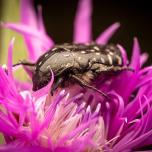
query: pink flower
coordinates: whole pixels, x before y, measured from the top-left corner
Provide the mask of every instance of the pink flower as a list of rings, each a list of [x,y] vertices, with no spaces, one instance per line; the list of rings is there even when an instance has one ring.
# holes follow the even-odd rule
[[[109,77],[106,81],[101,78],[96,80],[96,87],[107,93],[111,98],[113,100],[107,100],[89,90],[84,93],[80,90],[76,91],[71,87],[66,90],[63,89],[58,91],[53,97],[50,94],[50,89],[54,80],[53,73],[50,83],[45,87],[35,92],[31,92],[32,84],[28,82],[22,83],[13,77],[13,73],[16,69],[12,67],[12,54],[14,39],[11,42],[8,51],[8,61],[6,69],[2,65],[0,68],[0,102],[1,106],[0,115],[0,132],[4,135],[6,143],[0,146],[0,151],[6,152],[8,151],[12,151],[16,152],[21,150],[25,152],[33,151],[42,152],[86,152],[84,151],[93,152],[103,151],[112,152],[125,152],[141,150],[150,150],[152,143],[152,126],[151,121],[152,109],[151,105],[152,99],[152,66],[142,68],[147,58],[147,53],[141,53],[137,38],[134,39],[132,58],[129,66],[133,68],[136,72],[124,71],[117,75]],[[21,20],[19,24],[11,23],[3,23],[3,27],[15,30],[23,35],[28,48],[29,60],[36,61],[39,57],[43,53],[54,45],[53,41],[47,34],[44,27],[41,12],[42,10],[40,6],[38,9],[38,16],[35,14],[31,0],[21,0]],[[86,43],[92,41],[91,26],[91,0],[80,0],[74,24],[74,43]],[[110,38],[119,27],[119,23],[114,23],[97,38],[96,42],[100,44],[107,44]],[[118,44],[118,46],[122,53],[124,65],[128,63],[126,52],[122,46]],[[29,71],[24,67],[27,72]]]

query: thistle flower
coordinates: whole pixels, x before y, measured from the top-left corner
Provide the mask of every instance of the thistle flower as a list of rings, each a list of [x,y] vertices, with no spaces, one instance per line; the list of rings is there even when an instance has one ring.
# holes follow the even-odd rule
[[[56,152],[96,152],[100,151],[115,152],[125,152],[143,150],[150,150],[152,143],[152,126],[151,121],[152,109],[151,105],[152,97],[152,66],[141,68],[147,59],[147,54],[145,53],[141,54],[140,47],[137,38],[134,38],[133,51],[131,60],[129,66],[133,68],[135,72],[124,71],[116,76],[109,77],[108,80],[98,79],[96,83],[96,87],[107,93],[111,97],[110,101],[106,100],[89,90],[84,93],[78,90],[77,92],[71,88],[65,91],[64,89],[59,91],[52,97],[49,92],[54,80],[53,73],[50,83],[45,87],[35,92],[31,92],[32,84],[28,82],[22,83],[13,77],[13,73],[16,69],[12,67],[12,54],[14,39],[11,42],[8,51],[8,60],[7,67],[1,66],[0,71],[0,130],[5,139],[5,144],[0,146],[0,151],[6,152],[11,151],[17,152],[18,151]],[[38,15],[35,14],[31,0],[21,0],[21,20],[19,24],[9,23],[3,23],[2,26],[16,31],[23,35],[28,49],[29,60],[36,61],[40,55],[54,45],[53,41],[47,34],[45,30],[42,18],[42,10],[40,6],[38,9]],[[92,41],[91,26],[91,0],[80,0],[74,25],[74,42],[76,43],[80,42],[85,43]],[[119,23],[114,23],[97,38],[96,42],[100,44],[106,44],[116,30],[119,26]],[[118,46],[122,53],[124,65],[129,63],[125,50],[120,44]],[[24,67],[27,72],[30,75],[29,71]]]

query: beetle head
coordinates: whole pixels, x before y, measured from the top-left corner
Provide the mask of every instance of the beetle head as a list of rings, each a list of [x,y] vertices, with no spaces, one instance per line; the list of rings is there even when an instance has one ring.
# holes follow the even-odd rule
[[[51,79],[51,73],[50,72],[46,72],[38,71],[36,72],[35,72],[32,78],[33,84],[33,89],[32,87],[33,91],[36,91],[42,88],[48,84]]]

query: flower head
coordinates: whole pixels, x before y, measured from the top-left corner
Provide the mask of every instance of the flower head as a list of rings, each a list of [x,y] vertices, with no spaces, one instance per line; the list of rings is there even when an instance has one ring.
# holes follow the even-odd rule
[[[129,66],[133,68],[135,72],[124,71],[115,76],[103,77],[96,80],[96,87],[104,91],[110,96],[111,100],[104,99],[100,95],[89,90],[82,92],[82,90],[71,87],[66,90],[62,89],[55,93],[53,97],[50,94],[50,89],[54,81],[54,76],[52,71],[51,74],[51,80],[47,86],[35,92],[31,91],[32,85],[30,82],[22,83],[14,78],[13,73],[17,69],[12,67],[12,54],[14,39],[11,42],[8,51],[8,60],[7,67],[0,66],[0,130],[3,134],[5,139],[5,144],[0,146],[0,151],[6,152],[10,150],[16,152],[21,150],[26,151],[51,152],[96,152],[101,151],[114,152],[131,151],[147,149],[152,145],[152,128],[151,121],[152,109],[151,105],[152,85],[152,68],[151,66],[143,68],[142,67],[148,57],[146,53],[141,54],[140,47],[136,37],[134,41],[131,61],[129,62]],[[19,24],[9,23],[5,23],[1,26],[17,31],[23,35],[28,48],[29,60],[36,61],[41,54],[53,46],[54,42],[46,33],[43,22],[41,13],[42,9],[40,6],[38,9],[38,15],[35,14],[31,0],[21,0],[21,20]],[[74,43],[86,43],[92,41],[91,26],[91,0],[80,0],[74,24]],[[114,23],[96,39],[96,43],[103,44],[107,44],[112,35],[119,28],[119,23]],[[118,45],[122,55],[124,65],[128,65],[128,60],[125,49],[120,45]],[[25,66],[24,68],[31,78],[31,74],[30,72]]]

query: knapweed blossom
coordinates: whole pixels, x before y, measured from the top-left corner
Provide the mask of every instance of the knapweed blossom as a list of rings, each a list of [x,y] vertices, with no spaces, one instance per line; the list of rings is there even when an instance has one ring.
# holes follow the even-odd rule
[[[61,89],[52,96],[50,94],[50,89],[54,80],[53,71],[51,79],[52,78],[48,85],[41,89],[35,92],[32,91],[32,84],[28,82],[23,83],[13,77],[13,72],[17,69],[12,67],[12,55],[14,39],[11,42],[8,51],[8,62],[6,67],[0,65],[0,130],[5,139],[5,144],[0,146],[0,151],[5,152],[11,151],[16,152],[21,151],[28,152],[32,151],[43,152],[126,152],[150,150],[152,145],[152,109],[151,105],[152,99],[152,66],[141,68],[147,59],[147,54],[145,53],[141,54],[140,47],[137,38],[134,38],[132,57],[129,65],[135,72],[124,71],[114,76],[102,77],[96,80],[96,87],[107,93],[111,100],[104,99],[98,94],[88,89],[85,93],[78,88],[69,86],[69,89]],[[2,26],[6,28],[12,29],[20,33],[24,36],[29,56],[27,60],[36,61],[42,53],[51,48],[54,44],[53,40],[48,36],[45,30],[42,18],[41,6],[38,9],[38,14],[35,13],[32,4],[32,0],[21,0],[21,20],[19,24],[9,23],[3,23]],[[92,41],[91,26],[91,0],[80,0],[74,24],[74,43],[88,43]],[[102,44],[106,44],[110,38],[119,26],[119,23],[114,23],[97,38],[96,43]],[[125,49],[120,44],[118,46],[122,54],[124,65],[128,65],[128,60]],[[24,67],[30,77],[31,77],[30,71]]]

